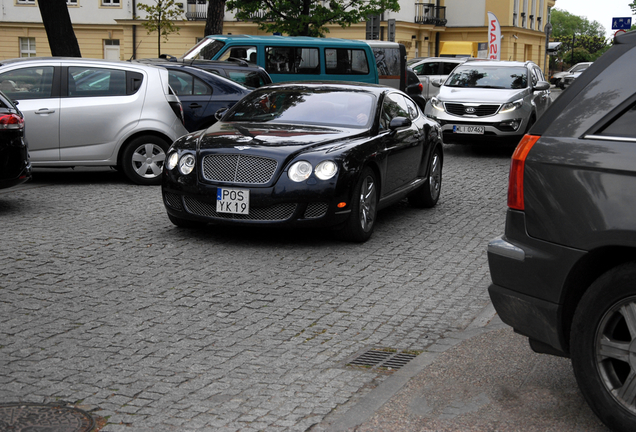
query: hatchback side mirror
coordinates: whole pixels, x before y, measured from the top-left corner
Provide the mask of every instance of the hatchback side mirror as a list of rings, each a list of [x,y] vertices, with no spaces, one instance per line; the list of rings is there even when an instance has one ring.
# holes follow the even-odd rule
[[[534,86],[533,90],[538,91],[550,90],[550,83],[546,81],[540,81]]]

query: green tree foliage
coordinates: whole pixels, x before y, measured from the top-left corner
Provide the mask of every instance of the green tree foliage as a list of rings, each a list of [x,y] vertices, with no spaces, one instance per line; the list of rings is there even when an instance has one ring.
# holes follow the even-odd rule
[[[629,4],[629,5],[632,10],[632,12],[635,16],[636,14],[636,1],[633,2]]]
[[[161,56],[161,49],[160,45],[162,36],[168,41],[168,35],[175,32],[178,34],[179,28],[175,25],[174,21],[182,18],[182,12],[179,6],[172,0],[156,0],[154,5],[148,5],[138,2],[137,7],[141,10],[145,11],[147,15],[146,20],[142,24],[146,29],[148,34],[153,32],[157,32],[158,51],[158,55]]]
[[[582,61],[594,61],[610,48],[609,41],[605,36],[606,32],[605,28],[597,21],[588,21],[585,17],[581,17],[559,9],[553,9],[551,13],[552,35],[554,41],[563,42],[560,47],[559,54],[556,58],[551,58],[552,62],[561,61],[571,65],[575,64]]]
[[[329,31],[326,25],[332,23],[338,24],[344,28],[356,23],[363,21],[370,15],[378,15],[385,11],[399,11],[399,0],[330,0],[325,2],[313,0],[228,0],[226,5],[229,10],[236,10],[236,18],[240,20],[257,22],[260,29],[269,32],[278,32],[292,36],[303,36],[324,37]]]

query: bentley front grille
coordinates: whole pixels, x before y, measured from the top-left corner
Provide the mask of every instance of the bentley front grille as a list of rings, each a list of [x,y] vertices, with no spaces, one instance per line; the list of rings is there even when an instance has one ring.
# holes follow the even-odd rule
[[[206,180],[220,182],[225,182],[249,184],[266,184],[272,179],[277,167],[277,161],[273,159],[247,155],[230,154],[226,155],[215,155],[204,156],[203,160],[203,175]]]
[[[184,200],[186,209],[189,213],[200,216],[238,220],[269,221],[283,221],[292,217],[297,207],[297,203],[285,203],[267,207],[250,207],[248,215],[216,212],[216,204],[205,202],[185,195]]]
[[[456,103],[445,103],[445,108],[447,112],[453,115],[462,116],[471,116],[480,117],[494,115],[498,110],[501,105],[467,105]]]

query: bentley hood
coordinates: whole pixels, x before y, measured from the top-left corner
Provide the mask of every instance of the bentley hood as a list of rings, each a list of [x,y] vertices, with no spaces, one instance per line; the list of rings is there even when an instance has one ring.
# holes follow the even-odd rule
[[[295,125],[288,125],[268,123],[226,123],[218,122],[203,133],[199,141],[199,150],[203,151],[207,150],[229,148],[254,148],[295,147],[291,152],[334,143],[365,133],[366,129],[331,128],[327,127]]]

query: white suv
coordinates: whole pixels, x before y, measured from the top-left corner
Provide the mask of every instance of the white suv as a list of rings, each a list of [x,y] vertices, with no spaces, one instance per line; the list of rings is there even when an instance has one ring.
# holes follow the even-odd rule
[[[138,184],[160,184],[165,153],[172,142],[188,132],[184,127],[181,102],[169,87],[168,70],[156,66],[77,58],[36,58],[9,59],[0,63],[0,89],[10,98],[18,102],[25,119],[25,133],[33,167],[113,166],[120,168],[131,181]]]

